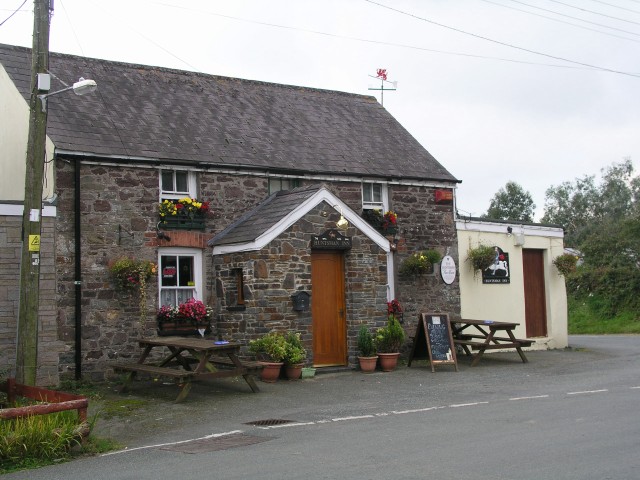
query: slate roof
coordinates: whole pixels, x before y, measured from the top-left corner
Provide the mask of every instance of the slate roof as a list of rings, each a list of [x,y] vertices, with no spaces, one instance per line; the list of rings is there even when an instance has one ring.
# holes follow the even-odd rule
[[[49,70],[69,84],[81,77],[95,79],[99,88],[94,94],[78,97],[70,93],[49,97],[48,133],[59,153],[85,153],[98,158],[106,157],[178,163],[195,163],[204,166],[230,168],[249,168],[282,173],[302,173],[459,182],[385,110],[373,97],[346,93],[223,77],[199,73],[51,53]],[[0,44],[0,61],[26,100],[30,93],[30,49]],[[65,87],[53,78],[51,92]]]
[[[287,191],[279,191],[271,195],[214,237],[208,242],[208,246],[215,246],[249,242],[253,241],[263,234],[290,213],[303,202],[319,191],[322,187],[315,185]]]

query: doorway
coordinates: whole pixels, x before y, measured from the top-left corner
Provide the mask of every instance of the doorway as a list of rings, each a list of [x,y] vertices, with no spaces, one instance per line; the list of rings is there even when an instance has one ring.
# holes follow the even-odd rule
[[[522,249],[523,263],[523,275],[525,306],[525,316],[527,337],[543,337],[547,336],[546,297],[545,291],[544,268],[544,250]]]
[[[347,364],[346,319],[344,283],[344,260],[342,252],[328,251],[312,252],[311,262],[312,298],[311,304],[313,336],[313,360],[314,366],[342,366]]]

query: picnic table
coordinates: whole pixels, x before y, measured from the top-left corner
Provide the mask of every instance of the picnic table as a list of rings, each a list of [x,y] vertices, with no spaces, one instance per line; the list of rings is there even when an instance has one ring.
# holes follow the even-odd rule
[[[119,363],[114,366],[114,371],[127,373],[120,391],[126,392],[137,373],[147,374],[153,377],[169,377],[181,388],[175,402],[181,402],[187,397],[193,381],[238,376],[242,376],[254,393],[260,392],[255,380],[255,376],[262,366],[259,362],[252,362],[240,360],[237,355],[241,346],[240,343],[215,341],[211,339],[169,336],[165,337],[155,337],[139,339],[138,342],[143,351],[136,363]],[[152,349],[165,348],[169,351],[168,355],[153,363],[148,363]]]
[[[471,366],[476,366],[480,360],[485,351],[489,349],[508,349],[515,348],[524,364],[528,362],[522,347],[529,347],[533,342],[533,340],[517,339],[512,331],[520,324],[512,322],[502,322],[487,320],[461,319],[450,321],[454,344],[461,347],[467,356],[473,356]],[[478,351],[474,356],[471,352],[471,349]]]

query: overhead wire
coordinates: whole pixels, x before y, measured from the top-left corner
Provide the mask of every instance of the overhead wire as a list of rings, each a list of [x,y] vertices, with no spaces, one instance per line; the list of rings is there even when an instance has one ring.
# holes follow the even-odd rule
[[[633,77],[640,78],[639,74],[630,73],[610,68],[598,66],[561,57],[518,46],[473,33],[454,27],[430,20],[415,14],[408,12],[371,0],[363,0],[366,2],[415,19],[447,29],[466,35],[500,45],[529,53],[570,63],[575,65],[579,65],[599,70]]]
[[[582,29],[598,33],[604,35],[629,41],[637,43],[640,43],[640,40],[638,40],[595,29],[562,20],[544,15],[532,12],[526,10],[511,6],[506,5],[490,0],[479,0],[484,2],[512,10],[524,13],[556,22],[576,27]]]
[[[576,17],[558,12],[548,9],[533,5],[517,0],[510,0],[510,1],[533,8],[537,9],[560,16],[576,20],[593,25],[629,34],[631,35],[640,36],[640,34],[626,30],[587,20]]]
[[[162,2],[154,2],[160,5],[177,9],[188,10],[237,21],[270,27],[303,32],[332,38],[336,38],[378,45],[410,49],[448,55],[458,56],[499,61],[531,65],[557,68],[580,69],[585,68],[576,66],[536,62],[499,57],[433,49],[406,44],[375,40],[331,33],[314,30],[295,27],[248,19],[191,8]]]
[[[1,22],[0,21],[0,26],[1,26],[5,23],[11,18],[18,12],[20,11],[22,7],[26,4],[27,0],[24,0],[20,6],[15,10],[6,18]]]
[[[634,13],[640,14],[640,11],[635,10],[623,7],[599,0],[590,0],[592,1],[601,4],[620,9]]]
[[[620,21],[637,25],[640,25],[640,22],[638,22],[626,19],[608,15],[606,14],[587,9],[568,4],[564,2],[557,0],[548,0],[548,1],[565,6],[571,8],[579,10],[584,12],[589,13]]]

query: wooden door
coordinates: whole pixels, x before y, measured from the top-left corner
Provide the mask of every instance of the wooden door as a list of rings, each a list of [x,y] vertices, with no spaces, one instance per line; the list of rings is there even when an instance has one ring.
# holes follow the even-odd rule
[[[314,252],[311,256],[312,292],[311,305],[313,332],[313,352],[314,366],[347,365],[346,323],[344,285],[344,265],[342,253],[336,252]]]
[[[543,337],[547,335],[546,296],[545,291],[543,250],[523,249],[522,253],[523,259],[523,280],[524,286],[525,308],[526,327],[527,337]]]

